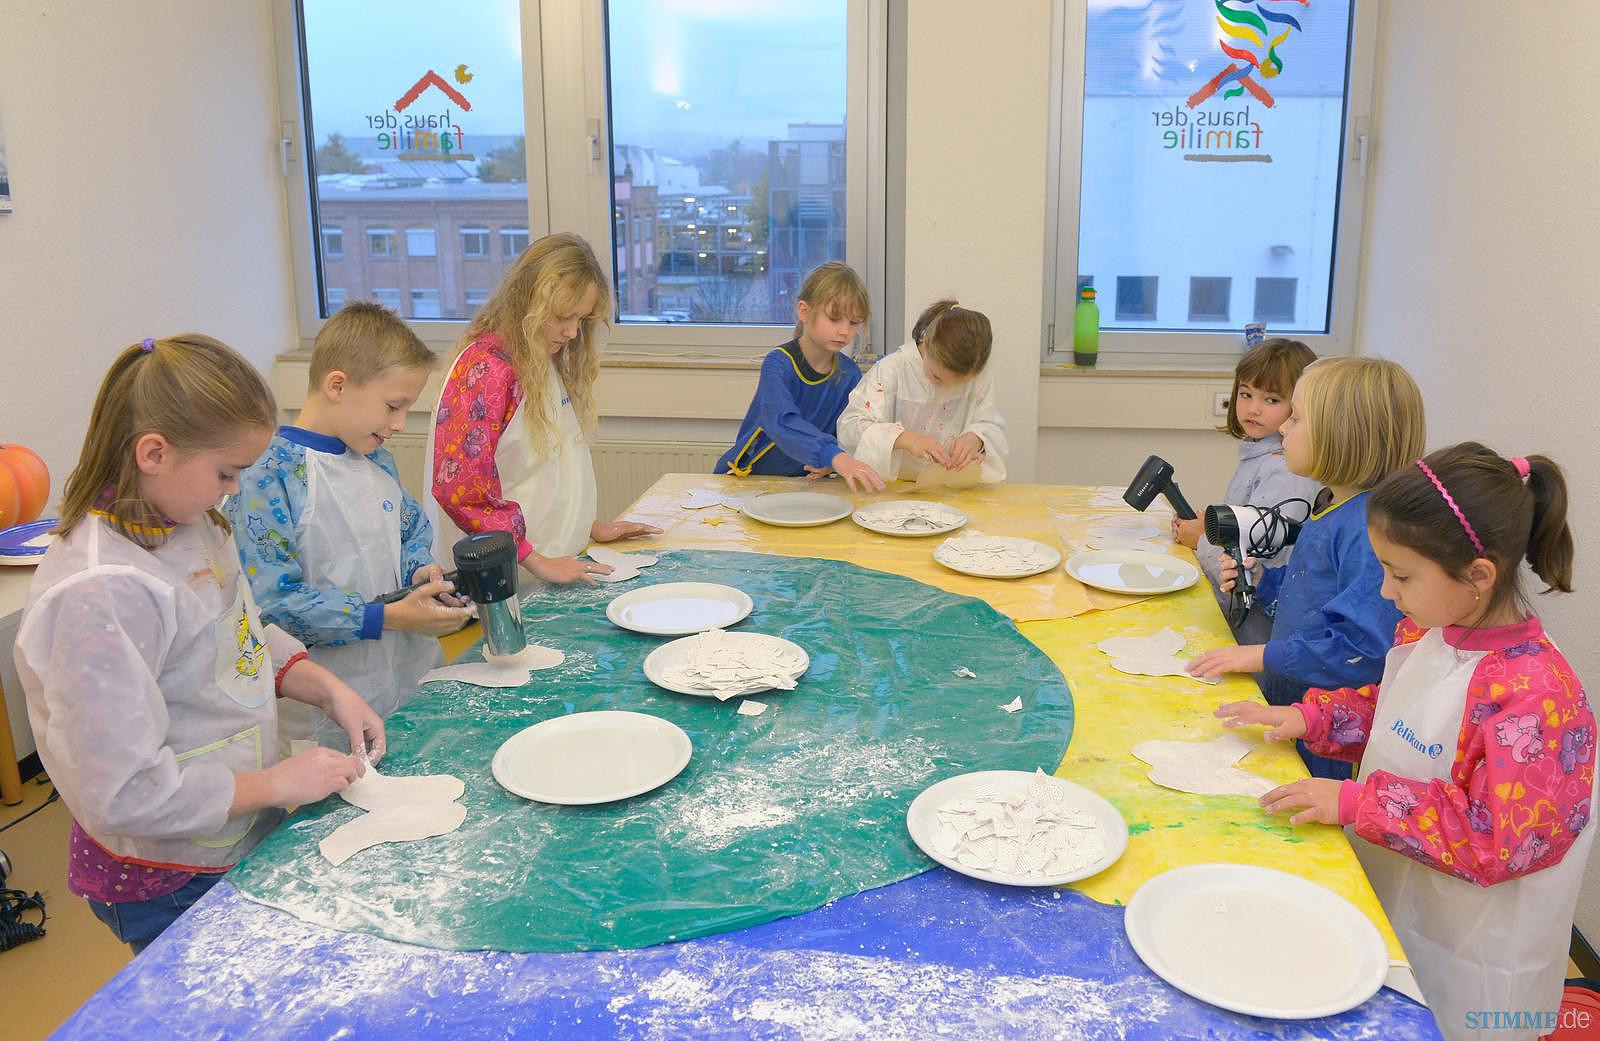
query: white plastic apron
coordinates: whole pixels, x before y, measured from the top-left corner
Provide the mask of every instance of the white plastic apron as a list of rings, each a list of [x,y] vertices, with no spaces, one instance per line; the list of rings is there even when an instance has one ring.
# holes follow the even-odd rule
[[[371,459],[348,450],[338,455],[309,449],[306,453],[307,501],[296,528],[305,583],[358,593],[366,602],[408,583],[401,573],[401,557],[403,492],[397,481]],[[421,675],[444,661],[438,639],[424,634],[386,630],[378,640],[359,640],[344,645],[307,647],[308,656],[355,689],[378,715],[385,718],[413,696]],[[280,712],[280,748],[290,740],[314,736],[320,745],[348,752],[349,739],[345,732],[315,709],[286,699]]]
[[[528,541],[540,555],[551,557],[572,556],[587,548],[597,511],[597,487],[590,450],[583,436],[581,425],[555,369],[551,366],[546,391],[548,413],[556,416],[558,444],[550,459],[541,457],[532,447],[524,408],[529,387],[502,432],[494,454],[504,500],[516,502],[522,511]],[[435,531],[434,556],[448,570],[453,568],[452,545],[466,534],[442,511],[430,493],[426,506]],[[430,428],[426,451],[431,485],[437,424]]]
[[[1353,836],[1352,843],[1409,959],[1419,985],[1448,1041],[1532,1041],[1544,1030],[1468,1029],[1468,1013],[1553,1011],[1560,1003],[1574,906],[1595,830],[1591,823],[1556,865],[1485,889]],[[1487,652],[1452,648],[1437,630],[1431,630],[1414,644],[1392,649],[1359,777],[1363,780],[1376,769],[1418,780],[1449,779],[1473,671]],[[1475,1019],[1487,1028],[1491,1020],[1478,1015]]]

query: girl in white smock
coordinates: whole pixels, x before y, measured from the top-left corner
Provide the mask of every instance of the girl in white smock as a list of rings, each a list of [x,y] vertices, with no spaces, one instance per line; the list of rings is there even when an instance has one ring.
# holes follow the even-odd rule
[[[1576,901],[1594,834],[1596,723],[1581,685],[1518,591],[1517,570],[1523,559],[1552,588],[1570,592],[1573,544],[1566,522],[1566,486],[1559,468],[1544,456],[1504,459],[1480,445],[1466,442],[1434,453],[1381,482],[1368,503],[1369,534],[1384,571],[1383,594],[1405,612],[1379,688],[1312,690],[1296,706],[1268,707],[1248,701],[1224,705],[1217,712],[1231,722],[1269,725],[1268,740],[1303,736],[1318,754],[1360,760],[1357,780],[1308,779],[1274,789],[1260,800],[1269,812],[1300,810],[1290,820],[1344,824],[1445,1038],[1531,1041],[1556,1026]]]
[[[628,521],[598,522],[597,489],[590,448],[597,422],[593,388],[599,365],[594,333],[610,314],[611,297],[606,276],[585,240],[566,233],[544,237],[526,249],[470,326],[448,374],[435,412],[427,450],[432,475],[429,514],[436,530],[435,557],[448,561],[451,546],[466,534],[502,529],[514,535],[523,567],[545,582],[591,581],[611,568],[575,557],[589,545],[660,532],[652,526]]]
[[[964,474],[958,483],[997,483],[1005,480],[1008,447],[1004,421],[995,404],[992,376],[986,366],[993,346],[990,322],[982,313],[959,307],[954,300],[941,300],[924,311],[913,328],[913,341],[876,364],[854,389],[836,427],[842,449],[883,476],[915,480],[931,465]]]
[[[383,724],[354,691],[304,656],[302,645],[276,627],[261,623],[217,504],[266,446],[276,409],[261,376],[233,350],[205,336],[187,335],[132,345],[115,360],[94,404],[82,455],[66,486],[60,526],[34,577],[14,651],[41,760],[73,817],[67,885],[137,954],[276,825],[282,808],[316,801],[349,785],[383,750]],[[319,708],[342,727],[348,751],[319,749],[278,761],[275,693]]]

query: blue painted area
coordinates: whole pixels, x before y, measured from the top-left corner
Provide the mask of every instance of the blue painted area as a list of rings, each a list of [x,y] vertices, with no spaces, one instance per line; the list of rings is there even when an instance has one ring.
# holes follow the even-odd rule
[[[852,896],[813,912],[712,938],[626,951],[517,954],[436,951],[314,926],[249,901],[224,882],[53,1035],[63,1041],[111,1037],[253,1038],[263,1040],[317,1038],[449,1041],[460,1038],[667,1039],[803,1038],[809,1041],[897,1041],[914,1038],[1033,1039],[1316,1038],[1332,1041],[1419,1041],[1441,1037],[1426,1010],[1385,990],[1349,1014],[1313,1021],[1279,1022],[1237,1016],[1190,999],[1147,972],[1123,935],[1123,911],[1065,890],[1020,890],[984,884],[938,869],[893,885]]]

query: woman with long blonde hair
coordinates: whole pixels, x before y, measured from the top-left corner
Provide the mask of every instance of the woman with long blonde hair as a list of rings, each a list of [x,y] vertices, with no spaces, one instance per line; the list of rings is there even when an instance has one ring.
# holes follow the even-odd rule
[[[522,565],[536,577],[549,582],[591,581],[611,568],[575,557],[590,544],[654,533],[659,529],[633,522],[597,522],[597,488],[589,446],[598,423],[593,388],[599,366],[595,329],[608,321],[612,302],[607,276],[587,242],[573,233],[559,233],[540,238],[526,249],[470,325],[447,377],[434,417],[428,444],[436,559],[448,560],[451,545],[465,534],[502,529],[514,535]]]

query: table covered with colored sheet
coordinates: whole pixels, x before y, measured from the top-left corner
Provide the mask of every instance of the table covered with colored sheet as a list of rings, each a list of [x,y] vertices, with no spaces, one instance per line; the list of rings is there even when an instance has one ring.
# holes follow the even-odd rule
[[[373,848],[359,888],[318,903],[328,914],[287,914],[282,894],[326,883],[307,853],[338,809],[307,807],[64,1024],[55,1037],[450,1038],[968,1038],[1438,1038],[1428,1010],[1387,987],[1353,1010],[1317,1019],[1279,1020],[1231,1013],[1173,988],[1139,960],[1125,931],[1124,905],[1143,882],[1176,866],[1220,862],[1279,868],[1345,896],[1381,933],[1396,987],[1413,987],[1399,946],[1341,830],[1264,816],[1250,797],[1189,795],[1153,784],[1131,747],[1147,740],[1210,740],[1226,733],[1210,712],[1220,701],[1260,696],[1247,676],[1207,686],[1183,677],[1129,675],[1113,669],[1099,641],[1169,630],[1184,637],[1184,657],[1232,639],[1205,583],[1147,600],[1082,588],[1059,568],[1027,579],[979,579],[946,571],[930,557],[942,539],[880,536],[845,519],[815,527],[769,527],[711,500],[812,488],[803,480],[668,475],[625,514],[663,527],[663,535],[613,548],[657,553],[662,561],[625,585],[528,595],[522,608],[531,638],[561,648],[579,670],[534,672],[514,703],[459,685],[430,685],[392,721],[389,763],[395,773],[449,770],[466,780],[468,813],[491,828]],[[1026,748],[1025,768],[1065,742],[1055,773],[1106,797],[1128,823],[1129,846],[1112,868],[1068,887],[1009,887],[976,880],[916,858],[903,821],[914,788]],[[480,720],[495,712],[564,713],[605,706],[651,711],[679,723],[696,741],[691,766],[661,789],[607,809],[528,805],[499,790],[454,733],[478,729],[485,762],[503,733]],[[758,605],[741,626],[781,634],[807,648],[812,666],[794,691],[762,698],[779,711],[735,718],[734,706],[655,690],[639,671],[643,655],[660,641],[606,630],[605,601],[644,583],[688,578],[737,583]],[[964,510],[971,528],[1041,541],[1068,555],[1111,527],[1131,532],[1142,522],[1107,489],[1017,485],[920,493],[903,483],[875,496],[852,494],[834,479],[820,488],[858,503],[929,498]],[[487,917],[525,914],[531,942],[499,943],[432,927],[448,917],[416,909],[425,902],[465,901],[442,884],[459,860],[503,864],[523,843],[541,878],[506,871],[506,885],[548,886],[546,917],[497,898]],[[796,780],[823,763],[829,797],[856,786],[845,812],[829,819],[837,849],[806,835],[794,804],[765,812],[743,846],[727,838],[728,817],[708,832],[697,792],[735,800],[746,783],[729,781],[745,763]],[[1292,748],[1253,745],[1240,766],[1274,783],[1305,776]],[[828,764],[807,733],[843,738],[850,756],[885,761],[869,783]],[[652,914],[717,903],[675,939],[638,945]],[[537,842],[493,819],[546,811],[551,827]],[[959,703],[974,759],[930,719]],[[804,879],[832,857],[844,886],[806,888]],[[773,890],[798,890],[800,903],[758,914]],[[372,909],[429,924],[368,927]],[[877,848],[883,861],[852,876],[853,862]],[[1027,694],[1020,712],[1001,711],[1015,690]],[[882,750],[848,743],[881,735]],[[607,903],[611,884],[628,899]]]

